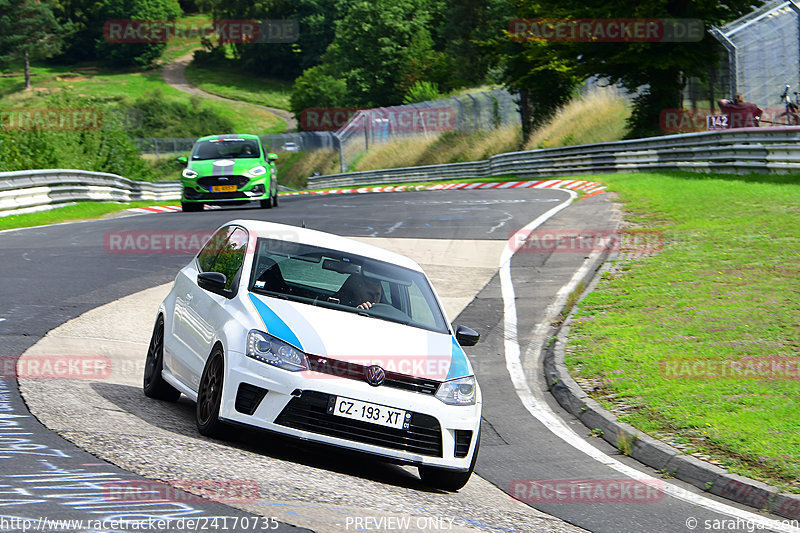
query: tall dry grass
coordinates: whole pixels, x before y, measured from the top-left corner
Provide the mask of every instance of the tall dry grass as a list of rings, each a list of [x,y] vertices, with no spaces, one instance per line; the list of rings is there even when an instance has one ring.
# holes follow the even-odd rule
[[[602,142],[608,142],[622,139],[628,131],[626,123],[632,108],[615,87],[598,87],[586,94],[573,99],[556,112],[555,116],[544,126],[535,131],[525,146],[526,150]]]
[[[596,88],[587,94],[574,99],[557,112],[549,122],[534,133],[528,143],[523,148],[519,126],[503,126],[489,131],[463,132],[454,131],[442,133],[437,136],[405,138],[388,143],[372,145],[368,151],[357,156],[350,166],[351,171],[371,170],[483,160],[497,154],[514,151],[621,140],[627,132],[626,122],[631,113],[630,104],[613,88]],[[307,177],[315,172],[327,174],[340,172],[337,153],[321,151],[291,156],[297,160],[286,161],[286,168],[281,170],[281,182],[293,187],[304,187]]]
[[[519,128],[515,126],[504,126],[489,131],[467,132],[447,132],[435,137],[417,137],[375,146],[357,160],[354,166],[354,170],[368,170],[472,161],[486,159],[499,153],[518,150],[521,139]]]
[[[338,155],[336,151],[320,150],[301,153],[285,153],[279,154],[278,167],[279,184],[295,189],[305,188],[307,184],[307,178],[317,172],[324,174],[339,172]]]

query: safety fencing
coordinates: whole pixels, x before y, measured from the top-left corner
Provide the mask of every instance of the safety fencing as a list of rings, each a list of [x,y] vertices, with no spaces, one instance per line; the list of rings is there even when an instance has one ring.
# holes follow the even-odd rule
[[[136,201],[162,201],[179,199],[181,194],[180,181],[166,181],[154,183],[134,181],[114,174],[66,169],[49,169],[47,170],[31,170],[0,173],[0,216],[44,209],[53,206],[82,201],[109,201],[125,203]]]
[[[265,134],[259,136],[266,150],[273,152],[287,152],[298,151],[305,152],[317,150],[337,150],[338,140],[333,131],[324,131],[322,132],[302,132],[275,134]],[[139,149],[140,153],[160,156],[164,154],[180,154],[190,152],[197,138],[170,138],[135,138],[134,141]]]
[[[758,173],[800,173],[800,127],[753,128],[730,131],[693,133],[643,139],[500,154],[484,161],[377,170],[309,177],[308,188],[319,188],[458,179],[479,181],[498,176],[512,176],[523,179],[540,179],[557,176],[667,170],[683,170],[739,174]],[[180,183],[176,181],[151,183],[134,181],[112,174],[75,170],[53,169],[0,173],[0,215],[84,200],[127,202],[145,200],[176,200],[180,198]]]
[[[336,133],[341,171],[345,172],[358,157],[375,145],[412,137],[435,135],[448,131],[471,131],[488,130],[506,125],[520,126],[520,115],[518,111],[516,96],[502,88],[405,105],[367,109],[356,112]]]
[[[497,155],[482,161],[354,172],[308,177],[308,188],[337,187],[370,184],[467,179],[477,180],[506,175],[527,179],[574,175],[641,171],[682,170],[739,174],[800,172],[800,127],[780,128],[750,128],[733,131],[692,133],[633,140],[508,153]]]

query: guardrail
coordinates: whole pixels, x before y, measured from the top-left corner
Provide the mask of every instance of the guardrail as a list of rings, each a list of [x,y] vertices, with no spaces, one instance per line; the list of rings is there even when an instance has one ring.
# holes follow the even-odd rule
[[[0,214],[31,211],[59,204],[90,200],[95,201],[113,201],[118,202],[175,200],[180,198],[181,190],[179,181],[166,181],[155,183],[134,181],[114,174],[66,169],[50,169],[7,172],[0,172]]]
[[[495,176],[512,175],[518,178],[540,178],[571,175],[663,170],[713,171],[736,174],[800,172],[800,127],[780,128],[749,128],[732,131],[691,133],[633,140],[516,152],[501,154],[483,161],[354,172],[308,177],[308,188],[322,188],[384,183],[394,183],[456,179],[484,179]]]

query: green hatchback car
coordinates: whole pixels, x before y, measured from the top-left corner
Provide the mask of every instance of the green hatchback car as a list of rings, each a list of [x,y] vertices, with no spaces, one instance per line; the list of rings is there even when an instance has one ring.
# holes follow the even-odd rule
[[[182,172],[182,191],[181,204],[183,212],[202,211],[204,204],[239,204],[258,200],[262,208],[271,208],[278,205],[278,194],[277,171],[275,164],[278,155],[266,152],[258,136],[247,134],[229,134],[202,137],[195,142],[189,159],[182,157],[177,159],[187,166]]]

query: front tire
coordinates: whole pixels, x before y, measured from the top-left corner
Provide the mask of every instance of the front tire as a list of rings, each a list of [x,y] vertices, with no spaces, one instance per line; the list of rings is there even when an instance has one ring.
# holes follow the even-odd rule
[[[278,192],[277,189],[272,199],[272,203],[273,207],[278,207]]]
[[[224,431],[226,425],[219,419],[224,377],[224,354],[220,347],[216,346],[207,360],[202,375],[199,388],[196,409],[196,422],[198,431],[204,436],[215,437],[220,437]]]
[[[480,444],[480,428],[478,431],[478,438],[472,460],[468,471],[464,472],[457,472],[435,467],[423,466],[419,466],[418,470],[421,480],[426,484],[434,488],[454,492],[459,490],[465,486],[469,480],[474,470],[477,460]]]
[[[147,355],[143,379],[143,390],[145,395],[151,398],[174,402],[179,398],[181,393],[164,380],[162,376],[163,364],[163,355],[164,323],[163,316],[159,315],[155,325],[148,350]]]

